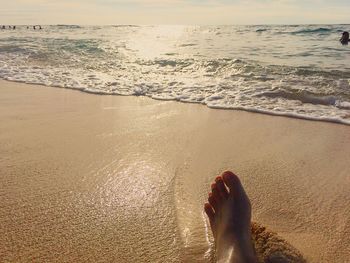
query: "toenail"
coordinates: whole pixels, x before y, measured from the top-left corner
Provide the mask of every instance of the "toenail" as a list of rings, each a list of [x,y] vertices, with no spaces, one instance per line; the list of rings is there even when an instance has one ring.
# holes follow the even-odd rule
[[[221,176],[217,176],[215,180],[217,182],[222,180],[222,177]]]

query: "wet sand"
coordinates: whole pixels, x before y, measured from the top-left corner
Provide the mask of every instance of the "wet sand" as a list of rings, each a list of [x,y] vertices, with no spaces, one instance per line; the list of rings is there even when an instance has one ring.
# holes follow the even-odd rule
[[[100,96],[70,90],[0,81],[0,262],[211,262],[213,258],[210,230],[202,210],[210,183],[219,172],[229,168],[239,174],[253,204],[253,219],[273,231],[300,251],[309,262],[348,262],[350,254],[350,126],[264,115],[239,111],[214,110],[200,105],[153,100],[143,97]]]

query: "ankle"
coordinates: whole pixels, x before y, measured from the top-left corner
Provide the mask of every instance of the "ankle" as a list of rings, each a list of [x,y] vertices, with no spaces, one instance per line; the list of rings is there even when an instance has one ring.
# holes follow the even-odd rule
[[[257,263],[257,259],[255,251],[251,237],[251,235],[250,234],[240,238],[240,240],[236,241],[235,244],[235,248],[237,257],[235,262],[244,263]]]
[[[254,247],[251,238],[251,234],[241,235],[238,239],[236,236],[225,236],[225,239],[219,239],[219,241],[216,245],[217,262],[219,263],[223,262],[246,263],[257,263],[257,259]]]

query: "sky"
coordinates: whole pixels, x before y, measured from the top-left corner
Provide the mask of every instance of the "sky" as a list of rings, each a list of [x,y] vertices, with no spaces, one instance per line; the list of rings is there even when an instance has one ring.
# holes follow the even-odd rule
[[[0,0],[0,24],[78,24],[82,25],[119,24],[175,24],[216,25],[239,24],[335,24],[339,23],[350,24],[350,0]]]

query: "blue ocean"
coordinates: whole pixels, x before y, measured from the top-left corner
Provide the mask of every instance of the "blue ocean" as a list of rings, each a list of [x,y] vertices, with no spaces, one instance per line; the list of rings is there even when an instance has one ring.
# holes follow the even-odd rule
[[[17,26],[15,30],[10,29],[0,30],[0,79],[64,88],[75,89],[90,93],[116,95],[145,96],[160,100],[171,100],[190,103],[199,103],[211,108],[218,108],[249,111],[308,119],[350,124],[350,46],[343,46],[338,42],[342,32],[350,30],[350,25],[266,25],[244,26],[143,26],[126,25],[107,26],[50,25],[38,30],[24,26]]]

